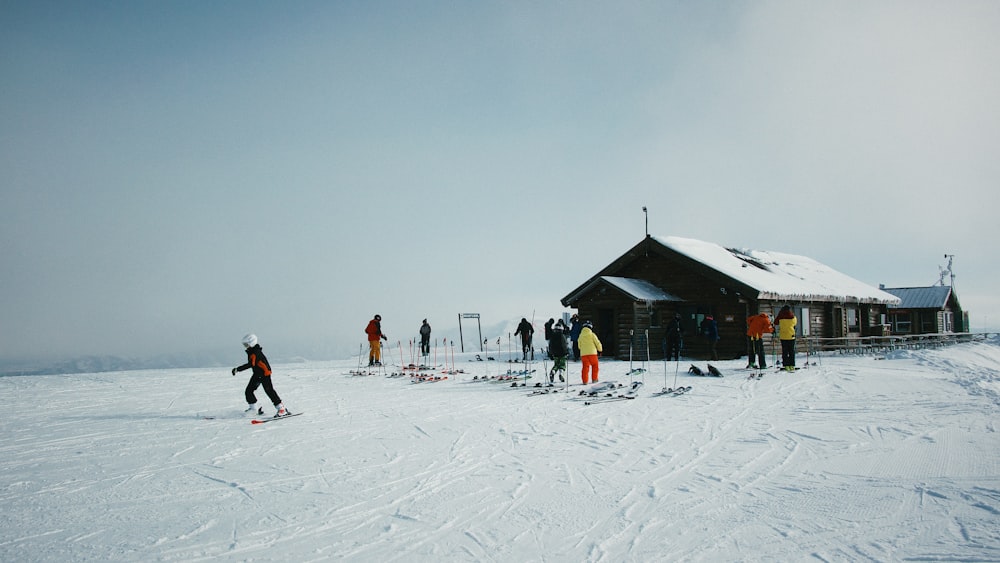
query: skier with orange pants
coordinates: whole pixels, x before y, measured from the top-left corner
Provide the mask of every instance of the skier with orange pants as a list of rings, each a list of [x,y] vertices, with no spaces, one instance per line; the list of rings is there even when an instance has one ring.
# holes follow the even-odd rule
[[[382,333],[381,324],[381,316],[377,313],[372,320],[370,320],[364,331],[366,333],[370,348],[369,361],[369,366],[381,366],[381,340],[387,340],[387,337]]]
[[[598,337],[593,331],[593,324],[589,321],[585,321],[577,342],[579,347],[582,366],[582,370],[581,375],[583,384],[587,386],[591,381],[590,373],[592,372],[592,382],[597,384],[599,372],[599,355],[602,351],[602,345]]]

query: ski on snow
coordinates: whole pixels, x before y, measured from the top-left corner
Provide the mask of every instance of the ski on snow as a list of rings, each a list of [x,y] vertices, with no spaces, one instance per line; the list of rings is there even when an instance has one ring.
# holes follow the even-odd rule
[[[675,389],[671,388],[665,388],[658,392],[653,393],[651,396],[662,396],[666,395],[671,396],[678,396],[686,393],[692,390],[692,386],[682,386]]]
[[[617,393],[607,393],[602,396],[596,396],[591,394],[587,394],[588,399],[583,403],[586,405],[591,405],[599,403],[636,399],[639,390],[643,384],[640,380],[631,384],[628,389],[623,392]],[[616,389],[622,388],[622,386],[618,386]]]
[[[299,412],[294,413],[278,417],[259,419],[256,418],[251,420],[251,424],[262,424],[275,421],[282,420],[304,414],[305,413]]]

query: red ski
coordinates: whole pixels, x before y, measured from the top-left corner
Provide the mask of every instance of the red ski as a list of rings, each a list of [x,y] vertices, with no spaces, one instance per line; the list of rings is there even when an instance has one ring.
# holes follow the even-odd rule
[[[274,421],[276,421],[301,415],[304,414],[301,412],[295,412],[297,413],[289,414],[284,416],[271,418],[261,419],[255,419],[251,420],[251,424],[262,424]]]

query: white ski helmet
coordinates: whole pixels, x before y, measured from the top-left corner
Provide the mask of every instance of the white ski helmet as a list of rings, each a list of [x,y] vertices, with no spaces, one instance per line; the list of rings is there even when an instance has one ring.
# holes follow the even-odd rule
[[[244,336],[242,340],[243,345],[247,348],[249,348],[257,345],[258,339],[255,334],[250,333]]]

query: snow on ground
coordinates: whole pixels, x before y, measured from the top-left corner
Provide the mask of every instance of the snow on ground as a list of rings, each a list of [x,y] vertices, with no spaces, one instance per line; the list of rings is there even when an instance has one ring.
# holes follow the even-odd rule
[[[718,362],[726,378],[686,376],[687,364],[649,363],[639,399],[586,406],[570,393],[535,396],[503,384],[469,382],[473,376],[498,374],[509,364],[458,357],[457,367],[467,371],[444,382],[413,384],[406,378],[347,376],[357,361],[276,365],[274,384],[290,409],[304,416],[255,426],[241,415],[244,373],[232,378],[227,370],[175,370],[0,378],[5,413],[0,421],[0,561],[608,561],[1000,561],[1000,391],[1000,344],[993,342],[890,354],[884,359],[830,355],[793,374],[769,371],[762,380],[746,380],[745,360]],[[603,361],[601,378],[628,381],[629,362]],[[651,393],[675,380],[694,389],[681,397],[651,397]],[[580,364],[569,365],[575,383]]]

